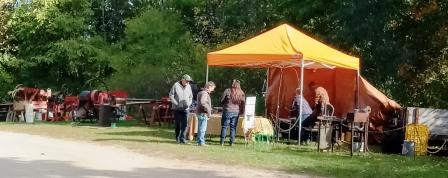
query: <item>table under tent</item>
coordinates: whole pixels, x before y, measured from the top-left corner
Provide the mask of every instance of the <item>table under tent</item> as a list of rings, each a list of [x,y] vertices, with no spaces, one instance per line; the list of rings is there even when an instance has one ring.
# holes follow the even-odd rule
[[[295,95],[296,88],[301,88],[301,94],[309,101],[312,101],[312,92],[308,88],[308,84],[312,81],[325,88],[335,109],[335,117],[342,117],[358,108],[366,106],[370,106],[372,110],[370,115],[371,129],[376,130],[382,130],[386,122],[387,118],[400,107],[397,103],[389,99],[360,76],[360,67],[358,58],[345,54],[314,39],[287,24],[284,24],[243,42],[239,44],[217,51],[208,53],[207,58],[207,76],[206,80],[208,81],[208,66],[225,67],[252,68],[267,68],[268,72],[267,77],[267,89],[266,102],[267,116],[274,121],[276,130],[280,130],[279,121],[281,118],[288,119],[292,118],[289,113],[292,101]],[[299,130],[301,127],[301,122],[297,122]],[[302,113],[301,108],[298,112]]]

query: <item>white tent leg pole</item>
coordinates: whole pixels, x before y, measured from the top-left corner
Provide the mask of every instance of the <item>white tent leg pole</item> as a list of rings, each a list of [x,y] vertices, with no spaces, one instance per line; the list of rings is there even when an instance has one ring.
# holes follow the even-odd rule
[[[300,85],[300,96],[301,96],[300,100],[299,117],[299,126],[298,143],[300,146],[301,140],[302,123],[302,115],[303,95],[303,88],[304,72],[304,61],[302,58],[301,63],[301,68]]]
[[[206,82],[205,80],[206,84],[208,82],[209,74],[209,67],[207,64],[206,71]]]
[[[359,109],[359,87],[360,73],[360,69],[358,69],[357,73],[356,82],[356,86],[355,101],[355,105],[356,109]]]
[[[269,71],[270,71],[268,67],[266,74],[266,86],[264,86],[266,90],[265,92],[266,92],[264,97],[265,101],[265,110],[264,117],[267,118],[268,118],[267,115],[267,103],[268,99],[269,83]]]
[[[280,93],[282,87],[283,77],[283,68],[280,68],[280,81],[278,90],[277,95],[277,100],[276,117],[277,120],[276,125],[277,138],[277,142],[279,141],[280,127],[279,111],[280,105],[279,107]]]

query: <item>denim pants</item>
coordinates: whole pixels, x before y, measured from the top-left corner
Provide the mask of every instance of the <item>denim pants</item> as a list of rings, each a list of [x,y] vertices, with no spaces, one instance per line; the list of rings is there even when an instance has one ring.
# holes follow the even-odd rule
[[[186,143],[186,135],[188,119],[188,112],[186,111],[182,111],[176,110],[175,112],[174,110],[175,126],[175,131],[176,139],[177,143]]]
[[[304,127],[310,127],[311,123],[309,122],[313,119],[310,118],[311,114],[302,114],[302,118],[301,122],[302,122],[301,136],[301,142],[304,142],[308,140],[309,138],[310,132],[304,129]],[[299,125],[296,126],[299,127]]]
[[[205,143],[205,139],[204,139],[207,127],[207,122],[208,118],[206,114],[202,113],[198,115],[198,126],[197,141],[198,145],[204,145]]]
[[[227,128],[230,127],[230,144],[232,145],[234,142],[236,132],[236,128],[238,123],[239,113],[235,112],[223,112],[222,116],[221,125],[222,126],[220,138],[220,143],[223,144],[224,144],[224,142],[226,135]]]

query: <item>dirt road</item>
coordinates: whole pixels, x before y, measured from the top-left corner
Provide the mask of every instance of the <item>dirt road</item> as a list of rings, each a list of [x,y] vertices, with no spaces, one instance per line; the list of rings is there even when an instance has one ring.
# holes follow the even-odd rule
[[[305,177],[307,176],[290,175],[279,172],[239,167],[228,166],[188,161],[176,160],[157,157],[150,157],[132,152],[128,150],[110,146],[106,146],[83,142],[68,141],[55,139],[32,135],[4,132],[0,132],[0,178],[93,178],[136,178],[161,177],[204,178],[215,177],[262,178],[273,177],[277,178],[286,177]]]

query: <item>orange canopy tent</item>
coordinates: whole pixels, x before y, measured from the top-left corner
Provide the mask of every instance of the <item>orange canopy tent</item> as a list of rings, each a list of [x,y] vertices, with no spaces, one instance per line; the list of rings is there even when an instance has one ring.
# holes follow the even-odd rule
[[[312,101],[311,91],[304,87],[304,82],[306,86],[312,81],[326,88],[330,97],[330,102],[335,106],[335,115],[341,117],[359,106],[368,105],[372,108],[373,116],[376,112],[380,112],[378,119],[384,121],[384,114],[382,114],[384,108],[395,108],[400,106],[390,100],[373,87],[366,81],[359,76],[359,59],[355,57],[347,55],[320,42],[308,36],[287,24],[283,24],[273,29],[241,43],[219,51],[211,52],[207,54],[207,76],[206,80],[208,80],[208,66],[238,67],[261,68],[268,68],[268,87],[266,100],[266,104],[268,116],[272,116],[277,118],[289,118],[288,114],[294,97],[296,88],[301,88],[302,94],[308,101]]]
[[[359,59],[345,54],[330,47],[306,35],[286,24],[283,24],[258,36],[236,45],[219,51],[208,53],[207,57],[209,66],[245,67],[253,67],[257,68],[274,67],[284,68],[285,67],[300,66],[301,59],[314,62],[318,65],[311,65],[306,68],[315,68],[333,66],[354,70],[359,70]]]

